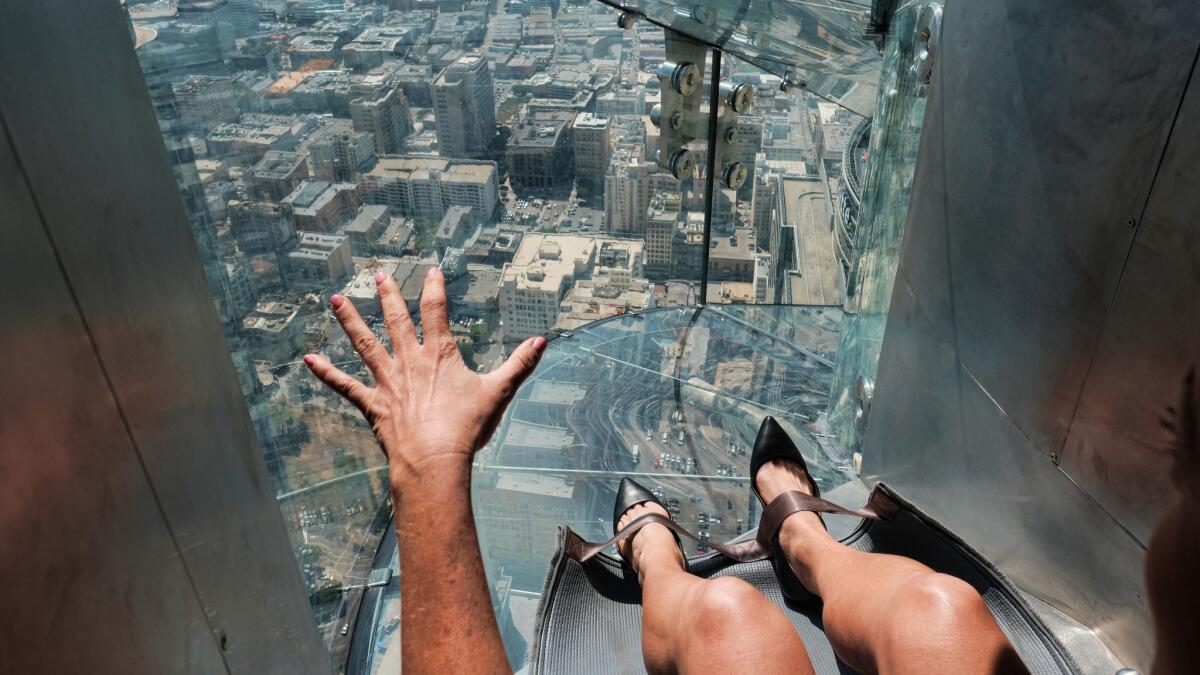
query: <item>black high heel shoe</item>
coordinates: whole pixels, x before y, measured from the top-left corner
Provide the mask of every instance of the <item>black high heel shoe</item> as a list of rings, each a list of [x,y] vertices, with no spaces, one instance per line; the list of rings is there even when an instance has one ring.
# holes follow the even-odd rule
[[[617,543],[626,538],[631,538],[645,525],[656,522],[666,525],[671,531],[686,567],[687,557],[680,538],[676,531],[679,527],[669,518],[657,513],[648,513],[626,524],[625,528],[618,530],[617,524],[622,516],[630,509],[642,503],[651,502],[666,509],[665,505],[651,492],[630,478],[624,477],[618,488],[614,505],[613,522],[614,538],[608,543]],[[626,563],[631,563],[622,551],[618,545],[618,551]]]
[[[770,551],[772,563],[783,595],[788,599],[801,604],[814,596],[800,581],[790,567],[779,543],[779,531],[785,519],[798,511],[810,511],[816,513],[821,523],[825,526],[821,513],[836,513],[874,519],[879,517],[871,506],[855,511],[845,509],[823,499],[802,455],[786,432],[772,416],[766,416],[763,421],[757,435],[750,462],[751,486],[763,507],[756,539],[763,548]],[[805,472],[811,494],[795,491],[782,492],[767,505],[757,488],[756,477],[760,468],[768,462],[777,458],[796,462]]]

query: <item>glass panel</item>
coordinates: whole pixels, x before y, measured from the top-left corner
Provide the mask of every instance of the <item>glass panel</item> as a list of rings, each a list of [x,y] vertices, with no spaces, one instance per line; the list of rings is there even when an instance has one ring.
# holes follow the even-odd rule
[[[851,209],[850,216],[856,255],[849,277],[849,297],[846,303],[847,317],[841,337],[830,412],[830,427],[842,457],[848,457],[859,449],[861,390],[868,394],[875,377],[897,266],[927,100],[912,68],[914,27],[923,3],[905,3],[894,11],[886,45],[879,100],[868,148],[863,147],[864,138],[860,131],[850,147],[853,151],[853,172],[863,177],[861,209]]]
[[[586,538],[599,541],[611,535],[611,504],[621,476],[630,475],[661,493],[681,523],[718,542],[734,538],[756,524],[759,507],[748,486],[748,454],[763,416],[778,417],[800,446],[822,489],[830,489],[850,480],[849,467],[837,459],[823,424],[841,315],[838,308],[765,306],[662,309],[608,320],[552,342],[539,369],[518,394],[491,443],[479,454],[473,486],[484,563],[494,584],[508,591],[507,605],[513,630],[504,636],[512,658],[519,656],[530,637],[538,598],[556,543],[557,526],[567,525]]]
[[[870,22],[871,3],[867,0],[709,0],[684,3],[661,0],[601,0],[608,4],[722,49],[774,75],[787,78],[794,83],[803,83],[816,93],[865,116],[873,109],[881,57],[874,46],[862,35]]]
[[[806,90],[779,91],[780,79],[730,55],[725,56],[727,80],[752,84],[756,89],[755,106],[739,117],[733,158],[755,168],[750,178],[736,191],[716,185],[709,267],[708,303],[793,304],[834,307],[844,302],[847,274],[855,254],[853,222],[862,188],[855,182],[864,165],[858,148],[864,145],[871,126],[869,120]]]

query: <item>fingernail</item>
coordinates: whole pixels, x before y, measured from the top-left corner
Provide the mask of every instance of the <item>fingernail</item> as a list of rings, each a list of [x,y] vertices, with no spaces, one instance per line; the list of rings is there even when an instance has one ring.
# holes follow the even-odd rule
[[[336,294],[330,297],[330,303],[335,310],[341,307],[344,301],[344,297]]]
[[[310,366],[314,364],[316,360],[316,356],[312,354],[309,354],[304,356],[303,360],[305,364]]]
[[[386,275],[382,272],[376,273],[374,278],[377,285],[381,285],[384,281],[386,279]]]
[[[543,337],[539,336],[534,338],[533,347],[536,351],[540,353],[547,345],[547,340]]]
[[[427,273],[427,276],[432,277],[434,277],[440,270],[440,268],[435,266],[430,268]]]

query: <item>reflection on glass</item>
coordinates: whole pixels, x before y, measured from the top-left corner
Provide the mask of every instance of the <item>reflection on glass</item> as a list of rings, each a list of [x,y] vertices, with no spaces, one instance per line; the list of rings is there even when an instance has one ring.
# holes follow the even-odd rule
[[[601,0],[607,4],[639,16],[737,56],[776,76],[785,77],[795,84],[802,83],[815,93],[863,115],[869,114],[873,108],[881,57],[874,46],[862,36],[868,26],[871,9],[870,0],[707,0],[686,3],[667,0]]]
[[[863,177],[862,201],[854,236],[856,255],[850,274],[850,297],[845,305],[848,315],[843,327],[829,422],[842,456],[848,457],[859,448],[863,392],[874,381],[897,267],[925,110],[925,95],[909,66],[913,57],[913,30],[922,4],[906,3],[894,11],[886,46],[878,106],[868,149],[862,150],[862,135],[854,140],[853,170]],[[857,164],[869,157],[864,169]]]

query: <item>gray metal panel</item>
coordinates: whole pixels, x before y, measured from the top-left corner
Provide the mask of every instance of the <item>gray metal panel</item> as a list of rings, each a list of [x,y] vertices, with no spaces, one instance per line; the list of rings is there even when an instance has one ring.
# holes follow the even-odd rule
[[[10,6],[0,27],[0,107],[83,316],[121,408],[213,630],[227,641],[226,658],[232,672],[320,672],[328,668],[292,553],[200,267],[119,3],[58,0]]]
[[[959,535],[1013,579],[1018,586],[1095,629],[1113,650],[1132,664],[1149,666],[1151,645],[1150,623],[1140,576],[1144,552],[1124,530],[1037,449],[956,358],[952,346],[941,339],[909,288],[902,271],[897,280],[866,441],[865,476],[868,482],[883,480]]]
[[[4,621],[0,622],[0,673],[225,673],[221,654],[128,435],[10,147],[0,123],[0,285],[8,294],[0,320],[0,352],[5,355],[4,374],[0,381],[0,530],[3,534],[0,574],[5,580]]]
[[[1200,156],[1200,73],[1192,79],[1131,252],[1072,425],[1061,467],[1123,523],[1145,544],[1168,499],[1171,435],[1159,424],[1168,406],[1178,405],[1182,378],[1189,367],[1200,364],[1200,195],[1197,186],[1196,158]]]
[[[1045,453],[1060,451],[1133,234],[1126,222],[1141,211],[1197,46],[1200,4],[1190,0],[1107,3],[1016,0],[1005,2],[947,2],[918,169],[902,254],[909,281],[940,335],[1029,439]]]
[[[1155,513],[1161,491],[1161,457],[1138,452],[1140,444],[1161,444],[1149,430],[1158,422],[1160,403],[1173,400],[1180,377],[1162,375],[1191,356],[1177,337],[1154,336],[1166,330],[1195,335],[1195,242],[1180,233],[1158,232],[1150,215],[1124,270],[1135,233],[1126,221],[1141,214],[1197,49],[1200,3],[1060,3],[1014,0],[1002,3],[947,3],[896,284],[864,452],[865,474],[893,485],[993,559],[1022,588],[1096,631],[1128,665],[1148,667],[1152,645],[1141,567],[1145,552],[1139,540]],[[1120,392],[1111,389],[1149,359],[1149,350],[1160,363]],[[1129,435],[1101,448],[1097,439],[1122,423]],[[1157,379],[1167,391],[1152,397],[1146,389]],[[1153,292],[1164,294],[1146,307],[1133,308]],[[1064,472],[1054,464],[1069,449]],[[1132,473],[1129,486],[1113,487]]]

